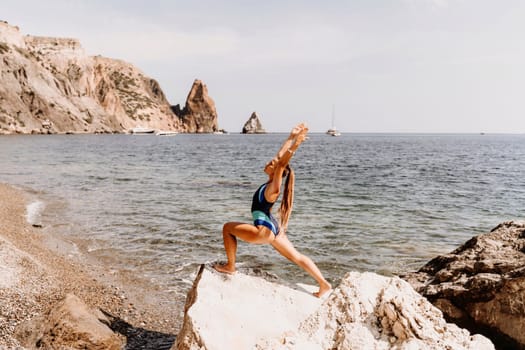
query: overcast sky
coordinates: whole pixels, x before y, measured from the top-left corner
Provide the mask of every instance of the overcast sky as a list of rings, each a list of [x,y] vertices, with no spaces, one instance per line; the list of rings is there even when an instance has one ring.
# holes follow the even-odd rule
[[[298,121],[307,121],[313,131],[324,131],[330,127],[334,105],[336,126],[344,132],[525,132],[525,1],[445,0],[350,0],[346,1],[276,0],[187,1],[165,0],[1,0],[0,19],[20,27],[23,34],[79,38],[87,54],[123,59],[135,65],[159,82],[171,104],[183,104],[194,80],[199,79],[205,83],[217,109],[220,127],[238,133],[253,111],[257,111],[267,131],[287,131]]]

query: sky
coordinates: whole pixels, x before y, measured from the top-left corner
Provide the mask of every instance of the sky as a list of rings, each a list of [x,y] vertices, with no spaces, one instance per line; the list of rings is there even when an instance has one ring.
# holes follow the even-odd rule
[[[257,112],[266,130],[272,132],[288,131],[297,123],[305,121],[313,132],[324,132],[333,125],[343,132],[476,133],[525,133],[525,0],[349,0],[345,1],[325,0],[228,0],[143,0],[1,0],[0,19],[18,26],[23,34],[43,36],[71,37],[79,39],[87,54],[121,59],[131,63],[159,82],[169,102],[183,105],[195,78],[203,81],[216,105],[219,127],[231,132],[239,132],[252,113]]]

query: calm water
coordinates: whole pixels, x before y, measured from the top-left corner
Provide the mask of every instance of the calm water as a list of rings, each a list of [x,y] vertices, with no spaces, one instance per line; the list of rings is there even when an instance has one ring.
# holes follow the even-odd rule
[[[79,243],[79,250],[112,265],[116,269],[128,270],[183,298],[199,263],[224,259],[221,230],[225,221],[251,221],[250,204],[253,191],[267,179],[262,171],[266,161],[274,157],[286,134],[248,135],[178,135],[173,137],[105,135],[0,136],[0,180],[30,190],[37,204],[33,207],[45,207],[43,220],[48,232],[58,232]],[[295,209],[289,225],[289,237],[298,249],[311,257],[331,281],[336,282],[349,270],[366,270],[389,274],[415,269],[435,255],[448,252],[474,235],[489,230],[502,221],[524,218],[525,196],[525,135],[433,135],[347,134],[337,138],[313,133],[291,162],[297,172]],[[238,255],[239,266],[262,268],[292,282],[314,283],[304,272],[273,251],[271,247],[240,243]]]

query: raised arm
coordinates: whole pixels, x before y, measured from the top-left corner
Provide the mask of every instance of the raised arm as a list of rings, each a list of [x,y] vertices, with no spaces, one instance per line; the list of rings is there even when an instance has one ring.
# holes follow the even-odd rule
[[[290,133],[288,139],[284,142],[276,156],[276,160],[279,165],[284,167],[288,164],[294,153],[298,148],[301,143],[306,139],[306,135],[308,131],[308,128],[305,123],[301,123],[294,127]]]
[[[271,202],[275,202],[279,195],[283,174],[289,162],[301,143],[305,140],[308,129],[304,123],[302,123],[295,127],[288,138],[284,143],[273,162],[273,170],[271,180],[265,190],[265,198]]]

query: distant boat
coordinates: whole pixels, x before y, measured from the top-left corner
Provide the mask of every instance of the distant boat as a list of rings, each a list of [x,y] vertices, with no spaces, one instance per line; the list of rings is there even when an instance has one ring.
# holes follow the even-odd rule
[[[174,131],[159,131],[155,134],[158,136],[174,136],[178,134],[178,132]]]
[[[332,127],[325,133],[331,136],[341,136],[341,134],[337,129],[335,126],[335,108],[333,105],[332,112]]]
[[[330,129],[325,133],[332,136],[341,136],[341,134],[337,129],[333,128]]]
[[[140,127],[134,127],[136,128],[132,128],[131,131],[132,134],[151,134],[155,133],[155,130],[150,128]]]

